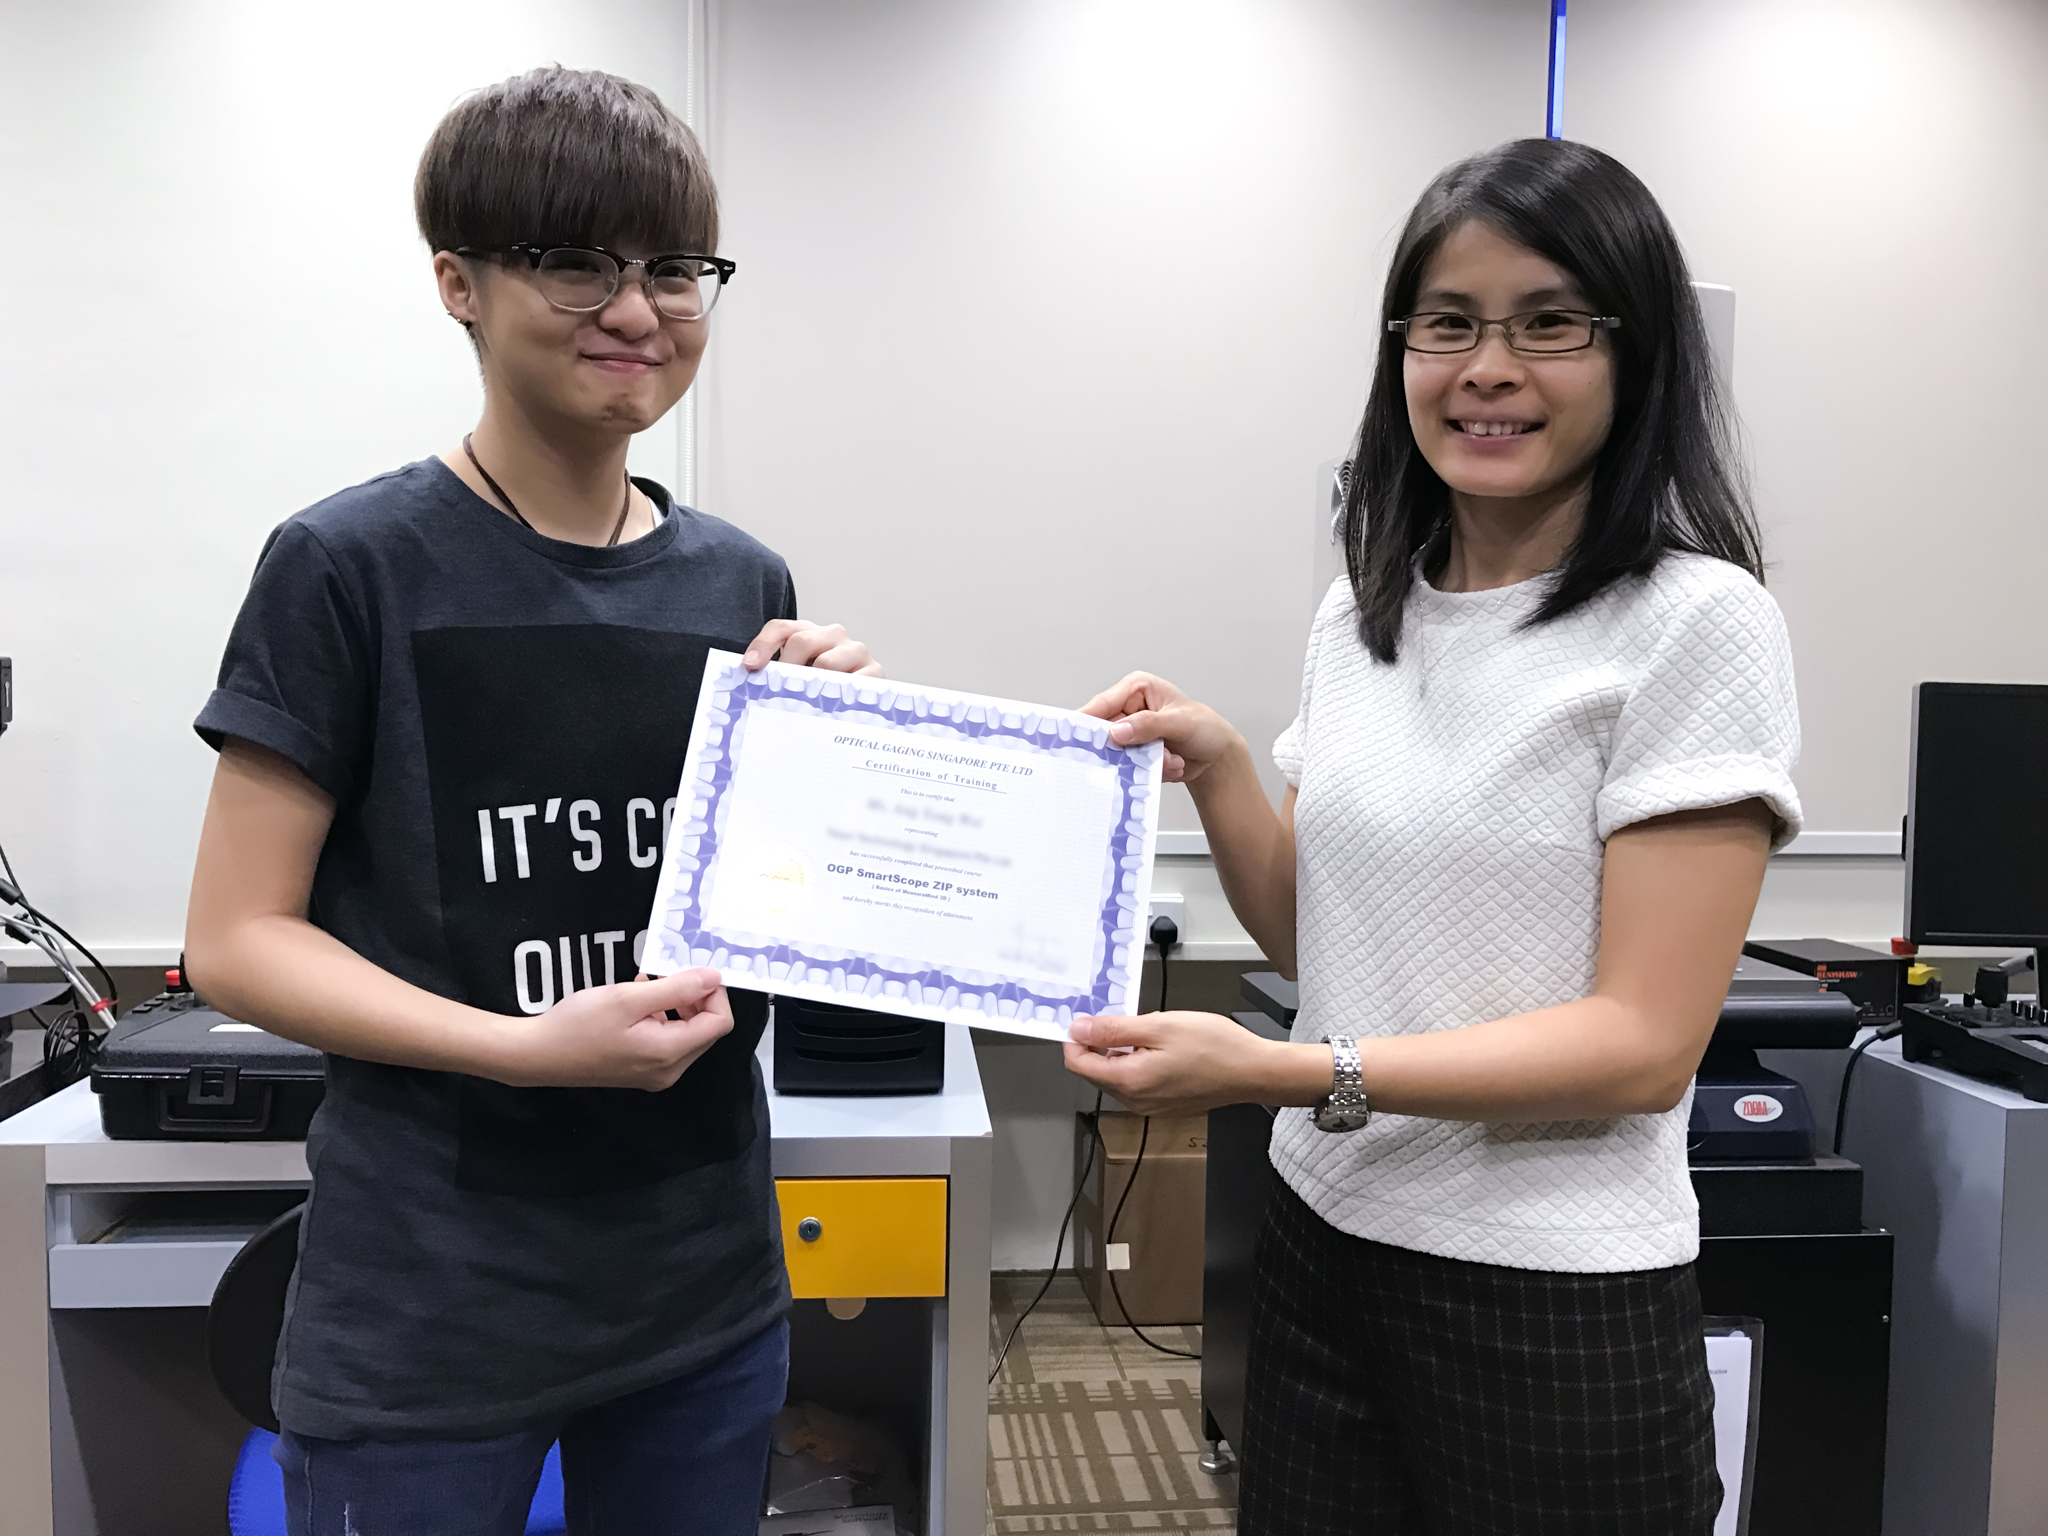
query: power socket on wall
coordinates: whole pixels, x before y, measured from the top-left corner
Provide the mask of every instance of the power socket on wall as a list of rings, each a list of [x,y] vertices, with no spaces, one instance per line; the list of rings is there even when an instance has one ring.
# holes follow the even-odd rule
[[[1149,898],[1148,927],[1151,920],[1164,916],[1172,919],[1181,934],[1184,943],[1186,935],[1183,895],[1176,893],[1154,893]]]

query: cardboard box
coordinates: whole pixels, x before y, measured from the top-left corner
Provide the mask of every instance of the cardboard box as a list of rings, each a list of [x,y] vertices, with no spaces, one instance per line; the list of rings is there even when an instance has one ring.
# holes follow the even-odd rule
[[[1198,1325],[1202,1319],[1207,1132],[1207,1116],[1150,1119],[1119,1112],[1100,1115],[1100,1140],[1076,1212],[1076,1272],[1096,1314],[1105,1325]],[[1095,1126],[1086,1115],[1076,1117],[1076,1169],[1081,1168]],[[1105,1245],[1105,1227],[1115,1218],[1114,1246]],[[1145,1157],[1132,1180],[1142,1138]],[[1118,1304],[1119,1293],[1130,1317]]]

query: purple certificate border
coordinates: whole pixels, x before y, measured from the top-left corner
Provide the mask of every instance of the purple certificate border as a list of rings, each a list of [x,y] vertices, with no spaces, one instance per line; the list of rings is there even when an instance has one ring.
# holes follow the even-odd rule
[[[707,696],[697,780],[683,788],[670,863],[690,872],[687,892],[662,915],[661,927],[691,950],[690,963],[747,970],[775,990],[774,966],[794,970],[807,983],[812,969],[828,972],[836,989],[856,979],[868,985],[845,990],[885,1007],[892,1000],[980,1013],[985,1017],[1068,1022],[1076,1015],[1129,1011],[1130,948],[1139,942],[1136,917],[1144,866],[1145,801],[1152,793],[1145,755],[1109,743],[1105,730],[1078,729],[1070,718],[1022,707],[1006,710],[1001,701],[964,698],[949,703],[900,692],[885,682],[863,682],[814,672],[798,678],[775,666],[751,673],[735,661],[704,681]],[[808,707],[822,715],[862,717],[891,726],[940,727],[967,741],[1002,736],[1040,747],[1076,748],[1115,768],[1121,800],[1109,845],[1108,871],[1099,914],[1100,965],[1088,990],[1044,990],[1018,981],[966,981],[941,968],[902,971],[855,951],[814,954],[797,945],[741,943],[705,926],[701,906],[707,875],[718,853],[718,805],[731,782],[737,726],[748,707],[771,700]],[[887,991],[890,983],[901,985],[901,1000]],[[679,845],[684,838],[695,842],[694,853]]]

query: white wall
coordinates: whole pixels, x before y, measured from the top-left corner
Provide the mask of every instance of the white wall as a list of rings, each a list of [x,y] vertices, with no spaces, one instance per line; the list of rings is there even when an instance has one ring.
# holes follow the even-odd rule
[[[1806,736],[1799,783],[1814,828],[1895,831],[1904,812],[1910,684],[1923,679],[2048,682],[2048,627],[2041,619],[2048,547],[2048,485],[2037,464],[2041,421],[2048,416],[2048,289],[2041,260],[2048,235],[2048,5],[2013,0],[1574,0],[1571,12],[1564,132],[1618,154],[1650,184],[1676,223],[1698,275],[1737,289],[1736,394],[1753,450],[1775,592],[1791,623]]]
[[[413,168],[433,123],[465,91],[547,61],[617,70],[681,98],[688,8],[681,0],[520,0],[488,7],[370,0],[339,8],[209,0],[75,0],[0,6],[0,169],[8,206],[0,274],[11,317],[0,359],[0,652],[16,660],[16,724],[0,741],[0,834],[30,895],[117,964],[175,956],[212,755],[190,731],[265,534],[295,509],[382,470],[454,446],[481,399],[466,341],[441,311],[409,206]],[[666,425],[652,431],[651,472],[673,474],[676,433]]]
[[[705,435],[706,503],[789,551],[805,611],[854,624],[897,675],[1027,699],[1079,703],[1132,667],[1158,670],[1224,708],[1262,751],[1293,714],[1309,614],[1313,476],[1356,429],[1373,353],[1377,291],[1394,232],[1419,187],[1446,161],[1542,124],[1544,13],[1526,0],[1022,0],[966,5],[950,0],[736,0],[714,6],[712,141],[740,271],[724,310]],[[1471,72],[1456,109],[1401,62],[1449,55]],[[1177,791],[1168,816],[1196,825]]]

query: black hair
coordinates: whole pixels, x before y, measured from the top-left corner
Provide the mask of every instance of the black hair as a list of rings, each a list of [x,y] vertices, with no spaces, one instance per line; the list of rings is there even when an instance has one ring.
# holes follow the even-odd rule
[[[1583,526],[1527,624],[1540,624],[1571,612],[1627,576],[1646,574],[1671,550],[1689,551],[1726,560],[1762,579],[1761,538],[1733,446],[1733,427],[1715,380],[1704,322],[1677,237],[1649,189],[1619,161],[1591,147],[1561,140],[1527,139],[1507,143],[1449,166],[1423,193],[1403,228],[1383,293],[1379,359],[1349,475],[1341,530],[1362,640],[1376,660],[1393,662],[1418,560],[1433,575],[1449,555],[1450,491],[1421,454],[1408,416],[1404,383],[1404,339],[1384,325],[1411,313],[1425,269],[1449,235],[1476,220],[1570,273],[1598,312],[1619,317],[1620,328],[1608,331],[1615,359],[1612,427],[1595,461]]]
[[[432,251],[525,242],[646,248],[640,254],[715,254],[718,235],[717,194],[701,147],[692,131],[648,88],[606,73],[548,66],[477,91],[459,102],[439,122],[422,154],[414,185],[415,219]]]

